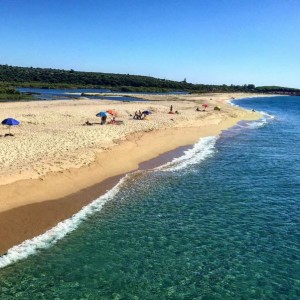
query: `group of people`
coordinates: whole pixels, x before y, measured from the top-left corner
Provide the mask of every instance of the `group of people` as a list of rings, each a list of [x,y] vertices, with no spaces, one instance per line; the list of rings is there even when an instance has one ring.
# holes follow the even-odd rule
[[[147,111],[143,112],[142,113],[139,109],[139,111],[135,111],[133,118],[133,119],[140,120],[147,119],[148,116]],[[173,112],[173,107],[171,104],[170,109],[171,110],[167,113],[172,114],[178,114],[180,113],[176,110],[177,111]]]
[[[103,116],[101,117],[101,121],[100,125],[105,125],[107,122],[107,124],[111,124],[113,125],[117,124],[117,122],[115,116],[112,116],[111,120],[108,122],[107,121],[107,116]]]
[[[133,119],[140,120],[147,119],[147,113],[145,112],[141,112],[141,110],[137,111],[135,111],[133,118]],[[105,115],[104,114],[101,118],[101,125],[105,125],[107,122],[107,116]],[[168,114],[178,114],[180,113],[176,110],[174,113],[173,109],[173,105],[171,105]],[[114,115],[111,120],[107,123],[110,124],[117,124],[117,120],[116,122],[115,117]],[[200,109],[198,106],[196,109],[196,111],[207,111],[205,110],[206,106],[204,109]],[[84,124],[87,125],[91,125],[93,124],[88,121]],[[217,108],[220,110],[220,109],[218,106]],[[130,116],[132,116],[131,114]],[[216,110],[216,107],[215,108]]]
[[[117,124],[117,121],[115,120],[115,116],[112,116],[111,120],[108,123],[107,120],[107,116],[105,115],[104,114],[101,118],[101,120],[100,125],[111,124]],[[83,124],[86,125],[90,126],[92,125],[97,123],[92,123],[88,120]],[[99,124],[98,122],[97,124]]]
[[[140,120],[144,119],[146,115],[147,114],[143,114],[139,109],[139,111],[135,111],[135,113],[133,117],[133,119]]]

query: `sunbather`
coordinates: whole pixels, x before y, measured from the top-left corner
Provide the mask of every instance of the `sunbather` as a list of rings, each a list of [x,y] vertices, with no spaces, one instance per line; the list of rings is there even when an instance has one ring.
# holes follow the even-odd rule
[[[139,117],[139,115],[137,111],[136,110],[133,118],[134,119],[138,119]]]

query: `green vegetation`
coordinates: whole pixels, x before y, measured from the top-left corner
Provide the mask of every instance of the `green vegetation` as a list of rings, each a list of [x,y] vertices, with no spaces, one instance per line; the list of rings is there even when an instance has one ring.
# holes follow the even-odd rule
[[[188,83],[185,78],[183,81],[174,81],[146,76],[123,74],[102,73],[94,72],[83,72],[71,70],[63,70],[47,68],[17,67],[5,65],[0,65],[0,99],[13,99],[18,100],[26,98],[30,99],[31,96],[22,94],[15,90],[16,87],[22,87],[43,88],[47,89],[54,88],[86,88],[109,89],[113,91],[124,92],[166,92],[179,91],[193,93],[222,92],[246,92],[289,93],[300,93],[300,90],[278,87],[260,87],[256,88],[253,84],[237,85],[209,85]]]
[[[256,90],[259,92],[271,93],[288,94],[295,94],[299,95],[300,94],[300,90],[298,89],[285,87],[275,86],[261,86],[256,88]]]
[[[0,82],[0,101],[7,100],[29,100],[33,99],[32,96],[28,95],[21,94],[20,92],[16,90],[14,86],[10,86],[8,83],[4,83]]]

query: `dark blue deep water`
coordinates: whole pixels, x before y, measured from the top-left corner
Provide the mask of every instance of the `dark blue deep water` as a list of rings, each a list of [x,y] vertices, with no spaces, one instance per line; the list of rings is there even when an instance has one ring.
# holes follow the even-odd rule
[[[99,211],[93,214],[75,230],[47,249],[41,250],[36,254],[0,270],[0,299],[202,299],[300,299],[300,117],[300,97],[271,97],[235,101],[237,105],[269,113],[263,120],[255,122],[244,122],[225,132],[217,139],[209,138],[185,155],[185,159],[179,160],[159,170],[139,172],[128,179],[110,201]]]

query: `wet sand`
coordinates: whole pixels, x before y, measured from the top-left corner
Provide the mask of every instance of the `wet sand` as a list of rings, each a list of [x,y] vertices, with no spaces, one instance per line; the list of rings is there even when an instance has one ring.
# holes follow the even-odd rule
[[[24,240],[29,239],[42,233],[56,224],[68,218],[79,211],[83,207],[99,197],[115,186],[125,174],[121,174],[107,179],[99,183],[75,193],[59,199],[51,200],[27,205],[15,208],[1,213],[0,224],[0,234],[1,238],[0,243],[0,255],[4,254],[6,250],[15,245],[22,243]],[[182,152],[193,146],[191,145],[177,148],[140,164],[137,170],[143,170],[152,169],[168,162],[174,158],[179,157],[184,153]]]

